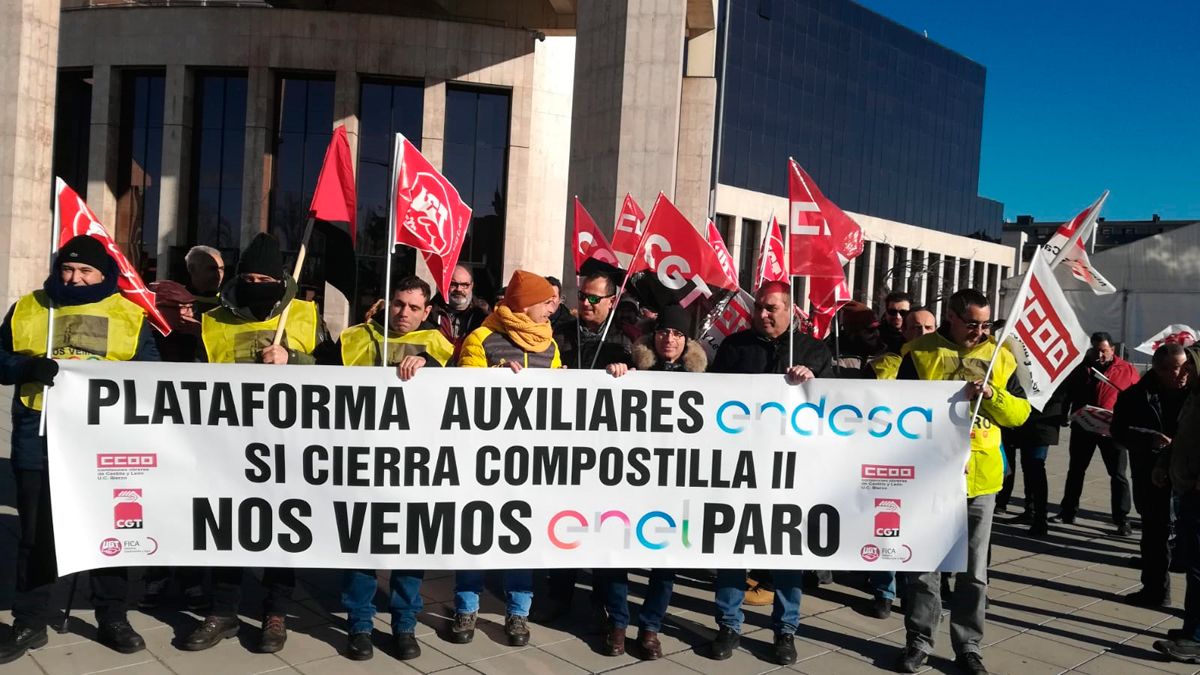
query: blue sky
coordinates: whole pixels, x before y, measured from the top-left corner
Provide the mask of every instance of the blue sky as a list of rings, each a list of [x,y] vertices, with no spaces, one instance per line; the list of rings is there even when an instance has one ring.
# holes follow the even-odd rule
[[[982,64],[987,70],[980,194],[1003,202],[1006,219],[1030,213],[1040,220],[1067,220],[1107,189],[1112,193],[1102,214],[1109,219],[1147,219],[1156,212],[1166,219],[1200,219],[1200,1],[1180,0],[1146,3],[1110,0],[858,0],[861,4],[918,32],[927,31],[929,38]]]

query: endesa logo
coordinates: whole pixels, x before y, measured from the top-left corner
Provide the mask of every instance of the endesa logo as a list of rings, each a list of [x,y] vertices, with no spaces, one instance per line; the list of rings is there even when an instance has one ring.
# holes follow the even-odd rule
[[[96,455],[96,465],[98,469],[148,469],[157,467],[157,453],[108,453]]]
[[[723,403],[716,410],[716,424],[725,433],[738,434],[759,423],[778,424],[780,436],[793,433],[803,437],[822,436],[829,433],[842,437],[852,437],[865,431],[870,437],[881,438],[896,434],[911,441],[932,438],[933,416],[932,409],[912,406],[897,410],[889,406],[877,405],[866,411],[850,402],[832,405],[824,395],[818,401],[801,403],[790,409],[776,401],[747,403],[739,400],[730,400]]]
[[[876,498],[874,501],[875,505],[874,526],[874,537],[900,537],[900,513],[901,499],[886,499]]]
[[[114,529],[143,529],[142,489],[113,489],[114,507]]]

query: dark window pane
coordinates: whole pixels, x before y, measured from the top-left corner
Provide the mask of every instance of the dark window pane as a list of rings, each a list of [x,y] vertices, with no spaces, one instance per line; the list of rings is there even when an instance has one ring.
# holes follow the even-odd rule
[[[283,76],[278,80],[278,129],[275,137],[274,158],[275,173],[272,184],[268,227],[279,239],[283,250],[293,253],[298,250],[304,230],[309,206],[326,148],[332,134],[334,82],[330,79]]]
[[[193,157],[191,215],[187,246],[205,245],[231,252],[239,249],[241,225],[241,188],[243,172],[246,102],[246,76],[238,73],[218,72],[202,72],[195,75],[195,90],[193,132]]]
[[[127,70],[120,73],[122,83],[118,153],[117,198],[117,221],[109,229],[134,266],[148,282],[156,279],[157,263],[159,200],[161,169],[163,94],[164,75],[160,72]]]
[[[86,200],[91,114],[92,80],[90,71],[59,71],[56,92],[55,123],[53,155],[53,174],[61,178]]]

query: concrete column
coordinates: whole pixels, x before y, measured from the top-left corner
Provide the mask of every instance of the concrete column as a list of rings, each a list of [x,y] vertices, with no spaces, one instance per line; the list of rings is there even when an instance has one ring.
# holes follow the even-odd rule
[[[108,65],[94,65],[93,70],[93,85],[88,158],[88,205],[112,235],[116,223],[117,203],[116,193],[121,92],[120,81],[120,72]]]
[[[0,81],[0,203],[0,284],[6,309],[20,296],[42,285],[48,268],[51,214],[50,205],[54,183],[51,168],[57,69],[59,0],[24,0],[5,3],[0,8],[0,65],[4,74]]]
[[[164,88],[164,105],[161,174],[159,180],[160,199],[158,219],[159,225],[157,247],[157,277],[161,280],[171,278],[171,247],[186,245],[188,226],[189,200],[193,114],[193,77],[184,65],[169,65],[166,70]]]
[[[875,295],[875,273],[877,258],[876,242],[868,240],[865,243],[863,254],[859,257],[863,262],[863,270],[861,273],[866,275],[864,287],[864,302],[874,309],[876,304]]]
[[[678,168],[674,202],[684,216],[697,227],[702,227],[709,214],[709,203],[713,157],[713,149],[716,108],[717,83],[715,77],[683,77],[678,144]]]
[[[247,110],[246,114],[242,193],[242,221],[241,246],[245,247],[256,233],[267,231],[269,196],[273,166],[273,147],[272,138],[275,91],[275,77],[267,67],[251,67],[247,73]]]
[[[567,195],[578,195],[603,229],[613,222],[623,196],[629,192],[648,210],[659,190],[673,198],[676,184],[684,64],[683,55],[687,1],[683,0],[612,0],[608,2],[586,2],[577,4],[576,23],[577,38],[572,115],[571,152]]]
[[[346,129],[351,156],[354,160],[352,164],[353,170],[357,172],[357,163],[359,135],[359,119],[358,115],[360,80],[358,73],[352,70],[339,70],[335,76],[335,88],[333,118],[334,129],[341,124]]]

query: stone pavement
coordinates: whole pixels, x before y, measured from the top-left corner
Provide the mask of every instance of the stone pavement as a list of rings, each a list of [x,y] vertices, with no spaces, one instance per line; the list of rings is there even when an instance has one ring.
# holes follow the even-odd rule
[[[837,582],[805,596],[802,606],[804,617],[797,641],[800,662],[781,669],[766,660],[770,645],[769,608],[749,609],[742,650],[725,663],[705,658],[705,645],[712,635],[712,592],[702,574],[681,577],[663,635],[664,659],[655,663],[599,655],[601,637],[590,633],[586,589],[577,591],[575,614],[558,626],[533,625],[531,646],[520,649],[508,648],[503,641],[501,604],[485,596],[480,629],[472,645],[452,645],[440,637],[452,612],[452,574],[431,573],[422,590],[427,604],[419,630],[423,657],[403,663],[387,654],[390,632],[385,614],[377,619],[375,659],[357,664],[339,655],[344,643],[344,617],[338,602],[338,572],[317,569],[303,573],[297,615],[289,619],[290,639],[279,655],[255,655],[247,650],[257,639],[257,621],[246,616],[241,636],[203,653],[177,651],[170,643],[194,627],[198,618],[179,612],[131,613],[131,623],[145,635],[149,649],[136,655],[120,655],[92,642],[96,630],[90,610],[75,611],[67,635],[52,634],[49,646],[0,669],[3,675],[33,673],[199,674],[282,673],[385,673],[502,674],[607,672],[636,673],[806,673],[812,675],[885,671],[905,639],[901,614],[880,622],[854,611],[865,598],[862,575],[838,575]],[[1092,675],[1125,675],[1197,672],[1196,666],[1167,663],[1150,645],[1179,623],[1180,609],[1157,611],[1123,606],[1117,596],[1138,589],[1138,572],[1127,565],[1127,557],[1136,553],[1136,539],[1116,538],[1107,519],[1108,482],[1098,456],[1091,467],[1080,518],[1073,526],[1052,526],[1052,536],[1042,541],[1023,538],[1024,527],[996,525],[984,659],[991,672],[1034,675],[1071,672]],[[9,624],[15,527],[7,460],[0,455],[0,610],[0,620]],[[1050,456],[1051,502],[1056,503],[1066,474],[1066,436]],[[930,672],[955,672],[944,619]],[[1175,597],[1182,601],[1184,580],[1175,574]],[[77,606],[86,606],[85,582],[77,593]],[[645,578],[634,576],[630,588],[642,591]],[[256,608],[258,598],[250,595],[243,607]],[[62,581],[57,596],[64,599],[69,584]]]

